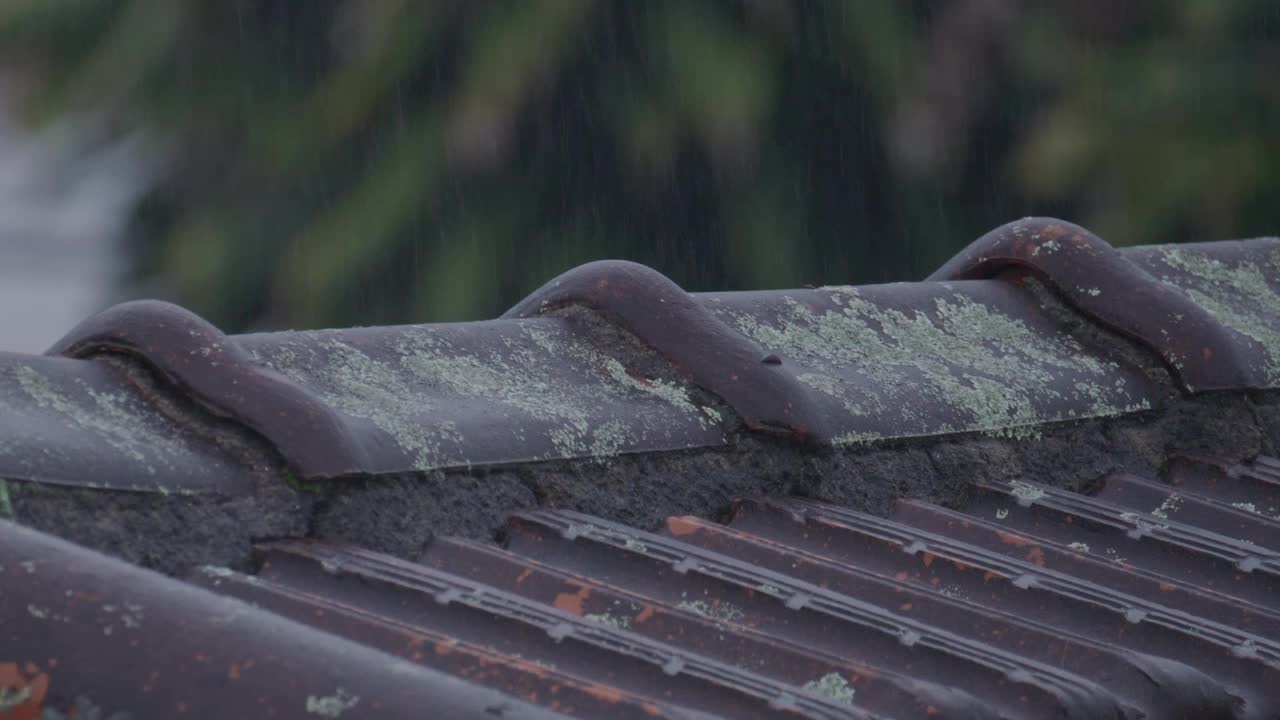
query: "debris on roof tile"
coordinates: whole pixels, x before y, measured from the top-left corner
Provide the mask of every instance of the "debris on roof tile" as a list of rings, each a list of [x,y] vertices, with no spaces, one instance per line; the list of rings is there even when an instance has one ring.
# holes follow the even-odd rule
[[[1280,661],[1280,351],[1280,239],[1118,250],[1061,220],[1026,219],[985,235],[924,283],[690,295],[654,271],[631,263],[595,263],[564,274],[495,321],[227,336],[187,310],[157,302],[124,303],[82,323],[45,356],[0,355],[0,639],[0,717],[418,717],[425,712],[457,717],[865,717],[1277,717]]]

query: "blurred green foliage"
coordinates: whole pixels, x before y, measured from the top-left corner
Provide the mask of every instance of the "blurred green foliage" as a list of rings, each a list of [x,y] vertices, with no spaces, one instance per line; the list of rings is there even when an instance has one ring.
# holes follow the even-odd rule
[[[1055,214],[1083,223],[1115,244],[1215,239],[1277,232],[1280,216],[1280,7],[1268,0],[1031,3],[1009,0],[789,2],[785,0],[307,0],[8,0],[0,6],[0,60],[25,78],[23,104],[34,123],[90,112],[115,133],[142,127],[170,154],[164,175],[137,208],[129,236],[133,287],[183,303],[229,330],[467,319],[493,316],[561,270],[600,257],[623,257],[652,265],[690,289],[737,289],[918,279],[985,230],[1025,214]]]

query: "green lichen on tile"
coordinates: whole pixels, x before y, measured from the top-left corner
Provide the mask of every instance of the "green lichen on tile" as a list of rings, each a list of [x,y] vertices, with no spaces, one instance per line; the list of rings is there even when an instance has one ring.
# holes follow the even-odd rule
[[[1025,507],[1029,507],[1045,495],[1045,491],[1042,489],[1024,482],[1015,480],[1010,482],[1010,494],[1015,498],[1019,505]]]
[[[28,702],[34,692],[31,687],[27,685],[20,687],[11,687],[7,685],[0,688],[0,717],[9,715],[9,712],[18,708]]]
[[[1180,495],[1173,493],[1165,498],[1159,505],[1150,512],[1151,515],[1167,520],[1170,514],[1175,514],[1180,509],[1183,499]]]
[[[305,709],[307,713],[317,715],[324,718],[334,719],[339,718],[347,711],[357,706],[360,701],[360,697],[349,693],[339,686],[333,694],[320,696],[310,695],[306,698]]]
[[[1133,401],[1123,385],[1115,385],[1119,365],[1095,356],[1067,334],[1050,335],[1032,330],[1024,321],[979,303],[955,289],[935,298],[931,308],[906,311],[881,307],[865,298],[857,288],[823,288],[835,309],[815,310],[788,296],[783,299],[782,312],[766,321],[744,312],[723,311],[741,332],[768,348],[793,359],[806,369],[797,378],[820,393],[836,398],[851,415],[880,419],[899,415],[903,422],[877,422],[877,426],[893,427],[893,437],[975,431],[1003,437],[1035,437],[1041,424],[1073,417],[1044,410],[1051,404],[1083,408],[1082,416],[1117,415],[1148,408],[1144,401]],[[835,440],[838,444],[859,445],[887,437],[874,431],[843,434]],[[939,422],[941,406],[963,420],[953,423]],[[1064,397],[1059,378],[1076,378]]]
[[[142,471],[151,476],[172,472],[175,465],[172,459],[183,457],[187,451],[167,425],[155,422],[154,413],[124,391],[100,391],[77,377],[72,391],[60,388],[34,368],[20,365],[10,369],[15,383],[38,407],[51,411],[71,427],[80,432],[95,436],[122,455],[136,462]]]
[[[431,422],[423,422],[423,416],[436,409],[419,399],[420,393],[396,367],[371,357],[355,347],[335,339],[322,342],[323,358],[310,357],[296,365],[276,365],[275,369],[300,382],[307,383],[310,371],[322,374],[324,382],[319,388],[325,403],[348,415],[370,421],[389,436],[412,458],[416,466],[423,469],[432,469],[442,456],[441,449],[446,441],[455,441],[459,439],[452,422],[442,418],[433,418]]]
[[[1154,521],[1149,517],[1140,513],[1127,511],[1119,514],[1121,519],[1131,524],[1138,536],[1147,535],[1154,531],[1168,530],[1169,526],[1158,521]]]
[[[124,602],[120,604],[102,604],[101,609],[111,624],[104,624],[104,629],[115,627],[114,623],[118,622],[122,630],[137,630],[143,627],[145,618],[144,607],[138,603]],[[109,631],[103,634],[110,634]]]
[[[672,417],[684,417],[706,431],[722,425],[718,411],[695,402],[688,383],[634,376],[619,362],[555,320],[510,324],[515,331],[502,339],[501,349],[479,349],[450,341],[437,327],[404,328],[378,358],[329,333],[316,341],[257,352],[258,360],[320,394],[324,402],[350,416],[366,419],[390,436],[412,459],[415,468],[421,471],[469,464],[463,426],[455,420],[468,402],[503,420],[499,431],[510,434],[513,448],[532,441],[531,433],[543,433],[555,451],[529,459],[578,458],[608,459],[653,437],[668,437],[676,445]],[[606,417],[609,408],[628,407],[628,421]],[[575,368],[573,373],[556,372],[562,364]]]
[[[660,379],[646,380],[641,380],[632,376],[620,362],[614,358],[603,358],[606,370],[611,378],[616,382],[640,392],[650,394],[687,413],[697,416],[698,408],[694,405],[687,388],[678,384]]]
[[[608,613],[589,613],[583,615],[583,619],[600,624],[610,626],[620,630],[626,630],[630,627],[631,618],[624,615],[615,615]]]
[[[680,608],[719,622],[731,623],[740,621],[745,617],[742,610],[734,605],[725,601],[711,602],[703,600],[684,600],[677,603],[676,607]]]
[[[1166,264],[1195,278],[1195,285],[1190,285],[1181,278],[1166,276],[1160,279],[1181,289],[1198,305],[1205,309],[1218,321],[1256,342],[1265,354],[1263,370],[1269,383],[1280,386],[1280,296],[1267,279],[1280,276],[1280,251],[1273,252],[1266,263],[1249,262],[1227,263],[1203,254],[1171,246],[1159,247],[1160,255]]]
[[[831,672],[819,678],[805,683],[802,687],[806,691],[823,696],[843,705],[852,705],[857,692],[844,677],[836,672]]]
[[[611,610],[605,612],[600,614],[611,617],[616,618],[623,628],[630,626],[634,619],[644,613],[646,606],[640,603],[635,602],[622,599],[613,599],[610,604]]]

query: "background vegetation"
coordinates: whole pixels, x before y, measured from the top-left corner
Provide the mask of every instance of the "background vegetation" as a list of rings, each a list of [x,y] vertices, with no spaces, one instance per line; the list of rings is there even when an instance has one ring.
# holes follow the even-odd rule
[[[919,279],[984,230],[1024,214],[1054,214],[1083,223],[1117,245],[1275,234],[1280,222],[1280,6],[1268,0],[1075,0],[1071,2],[838,0],[827,2],[680,0],[8,0],[0,5],[0,61],[21,83],[22,108],[35,125],[71,115],[93,117],[103,140],[145,128],[168,162],[134,213],[128,240],[130,292],[176,299],[229,330],[470,319],[494,316],[558,272],[594,258],[623,257],[652,265],[690,289],[735,289]]]

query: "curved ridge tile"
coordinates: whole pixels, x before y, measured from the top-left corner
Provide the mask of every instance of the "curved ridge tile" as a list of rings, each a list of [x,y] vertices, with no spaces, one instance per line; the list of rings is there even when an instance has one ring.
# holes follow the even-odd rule
[[[358,473],[368,461],[341,417],[312,395],[280,375],[257,364],[234,340],[191,311],[162,301],[134,301],[117,305],[81,323],[55,344],[46,354],[82,358],[101,353],[121,353],[144,361],[167,380],[189,392],[204,405],[241,422],[270,440],[284,457],[307,477],[332,477]]]
[[[1029,269],[1052,285],[1078,309],[1095,320],[1137,340],[1159,354],[1188,392],[1268,386],[1268,377],[1259,373],[1237,334],[1230,331],[1217,316],[1170,285],[1160,281],[1097,236],[1082,227],[1054,218],[1026,218],[998,227],[972,243],[927,278],[934,281],[991,278],[1010,266]]]
[[[567,318],[548,318],[254,334],[235,338],[257,362],[284,375],[343,416],[369,454],[364,472],[375,475],[566,459],[603,462],[625,454],[724,446],[733,425],[730,410],[718,401],[704,397],[693,384],[671,373],[668,364],[643,347],[633,352],[602,344],[593,334]]]
[[[1122,251],[1127,259],[1203,308],[1228,331],[1241,351],[1237,359],[1244,362],[1246,374],[1258,388],[1280,388],[1280,238],[1258,238],[1239,241],[1146,246],[1127,248]]]
[[[215,443],[159,412],[144,390],[133,385],[119,367],[67,358],[0,353],[0,482],[6,479],[57,485],[173,494],[237,493],[251,490],[252,482],[240,462]]]
[[[1028,290],[1000,281],[904,283],[867,286],[703,294],[698,299],[721,320],[769,350],[787,357],[832,428],[834,445],[858,445],[888,439],[980,432],[1002,437],[1036,437],[1039,427],[1052,422],[1124,415],[1157,407],[1161,396],[1150,379],[1136,367],[1101,348],[1080,342],[1059,319],[1041,309],[1039,300]]]
[[[589,307],[617,323],[670,360],[695,383],[723,398],[750,428],[825,443],[831,438],[823,417],[811,403],[807,388],[796,379],[786,357],[770,353],[723,322],[670,279],[648,266],[626,261],[596,261],[568,271],[537,290],[503,315],[504,319],[536,317],[556,308],[575,305]]]
[[[202,408],[233,419],[268,440],[291,467],[306,479],[393,474],[556,460],[600,460],[633,453],[726,447],[741,426],[824,447],[858,446],[888,440],[976,432],[1015,438],[1036,437],[1048,423],[1126,415],[1160,407],[1164,395],[1150,378],[1114,349],[1073,336],[1074,318],[1044,309],[1057,301],[1000,279],[691,295],[653,269],[629,262],[603,261],[570,270],[493,321],[227,336],[195,314],[168,303],[143,301],[121,304],[79,325],[48,352],[81,359],[109,353],[133,357]],[[1266,353],[1280,348],[1275,320],[1242,315],[1231,328],[1213,319],[1252,302],[1265,312],[1277,281],[1258,268],[1280,262],[1280,247],[1270,240],[1227,243],[1225,247],[1151,251],[1131,261],[1085,231],[1062,222],[1032,219],[1006,226],[981,239],[937,273],[936,277],[987,277],[1012,263],[1044,274],[1089,315],[1148,340],[1194,390],[1236,386],[1265,387]],[[1157,280],[1137,266],[1163,267]],[[594,315],[553,312],[575,306]]]

